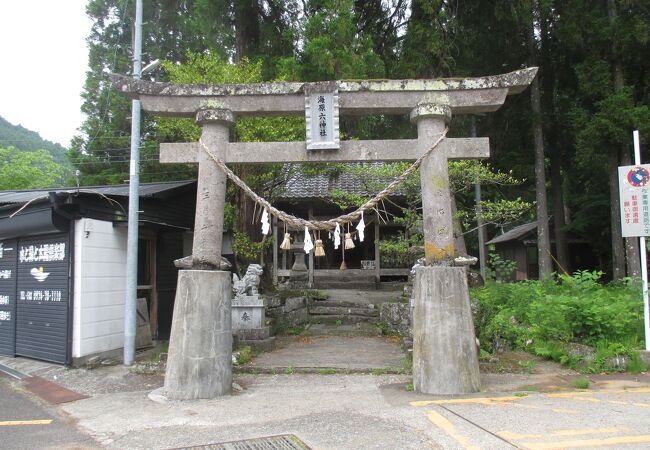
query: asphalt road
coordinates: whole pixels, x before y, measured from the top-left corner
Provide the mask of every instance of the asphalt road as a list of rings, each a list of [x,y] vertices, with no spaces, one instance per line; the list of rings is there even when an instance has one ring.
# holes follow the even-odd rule
[[[30,393],[19,390],[6,375],[0,373],[0,449],[7,449],[95,449],[100,447],[88,436],[78,431],[73,422],[65,420],[55,412],[54,408],[41,403],[33,398]]]
[[[324,450],[399,449],[507,450],[516,449],[649,449],[650,442],[650,380],[617,382],[600,381],[586,390],[556,390],[541,392],[534,387],[503,392],[484,392],[459,398],[439,397],[410,392],[405,389],[409,376],[337,375],[294,374],[290,375],[239,375],[235,380],[245,389],[232,395],[211,400],[159,403],[148,400],[146,391],[105,394],[62,405],[63,409],[93,433],[101,444],[111,449],[168,449],[287,434],[293,434],[311,448]]]

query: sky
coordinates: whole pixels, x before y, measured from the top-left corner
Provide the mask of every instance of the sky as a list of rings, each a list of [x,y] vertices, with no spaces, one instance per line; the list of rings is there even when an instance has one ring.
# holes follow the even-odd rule
[[[39,133],[41,137],[67,147],[85,118],[80,109],[82,101],[81,96],[87,69],[88,52],[85,41],[90,32],[91,22],[85,14],[86,0],[21,0],[17,1],[3,1],[0,10],[0,116],[14,125],[19,125]],[[0,141],[0,148],[12,144]]]

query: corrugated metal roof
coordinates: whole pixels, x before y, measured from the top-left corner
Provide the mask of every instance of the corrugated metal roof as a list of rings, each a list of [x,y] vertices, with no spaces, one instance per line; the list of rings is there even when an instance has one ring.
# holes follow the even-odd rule
[[[46,198],[49,192],[64,193],[78,193],[95,194],[109,196],[128,197],[129,193],[129,184],[122,185],[100,186],[88,186],[64,188],[52,188],[32,190],[0,191],[0,205],[14,204],[18,204],[36,200],[40,198]],[[139,190],[140,197],[151,197],[164,192],[195,183],[195,181],[186,181],[176,181],[152,183],[141,183]]]
[[[341,190],[353,195],[368,196],[376,195],[376,183],[387,184],[393,180],[380,178],[369,180],[362,175],[354,173],[337,171],[334,167],[330,173],[323,173],[314,175],[308,174],[304,174],[300,169],[293,168],[287,165],[287,170],[291,171],[283,188],[278,197],[284,200],[290,200],[312,198],[326,198],[331,196],[331,192],[335,190]],[[383,163],[372,163],[373,166],[383,165]],[[400,195],[400,191],[395,191],[392,195]]]
[[[499,236],[496,237],[486,243],[487,244],[495,244],[509,241],[517,239],[522,237],[533,230],[537,229],[537,220],[526,224],[520,225]]]

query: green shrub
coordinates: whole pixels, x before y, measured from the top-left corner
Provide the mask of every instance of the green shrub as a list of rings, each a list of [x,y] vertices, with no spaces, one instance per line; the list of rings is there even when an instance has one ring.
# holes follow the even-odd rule
[[[607,285],[600,283],[601,272],[578,271],[572,276],[562,275],[542,281],[528,281],[513,283],[499,283],[488,281],[483,287],[472,290],[475,310],[475,327],[483,350],[490,352],[507,349],[525,349],[543,357],[550,358],[589,371],[612,371],[607,362],[613,357],[621,355],[631,356],[640,345],[643,335],[643,307],[638,284],[629,280]],[[566,344],[570,342],[584,344],[595,348],[596,353],[595,360],[587,363],[567,354]]]

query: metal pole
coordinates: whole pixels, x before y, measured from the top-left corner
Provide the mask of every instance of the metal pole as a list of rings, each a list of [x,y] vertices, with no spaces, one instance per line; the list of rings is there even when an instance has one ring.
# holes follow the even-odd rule
[[[478,235],[479,257],[480,273],[483,280],[486,280],[486,262],[485,239],[482,216],[481,215],[482,211],[481,202],[481,187],[478,173],[476,181],[474,186],[476,211],[477,215],[477,231]],[[470,134],[472,138],[475,138],[477,134],[476,129],[476,121],[474,116],[471,116],[470,129]],[[480,162],[476,163],[480,165]]]
[[[132,100],[131,147],[129,189],[128,235],[127,248],[125,315],[124,322],[124,365],[129,366],[134,363],[136,326],[137,294],[138,235],[139,237],[138,222],[139,198],[139,158],[141,109],[139,100]],[[141,74],[142,22],[142,0],[136,0],[134,48],[133,49],[133,78],[140,79]]]
[[[647,351],[650,351],[650,311],[648,293],[648,277],[646,251],[646,241],[645,236],[639,236],[639,244],[641,260],[642,287],[644,307],[644,319],[645,341],[645,347]],[[634,130],[633,135],[635,159],[635,165],[641,165],[640,139],[638,130]]]

